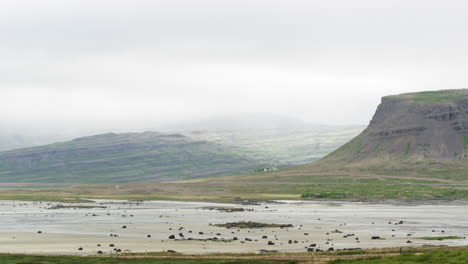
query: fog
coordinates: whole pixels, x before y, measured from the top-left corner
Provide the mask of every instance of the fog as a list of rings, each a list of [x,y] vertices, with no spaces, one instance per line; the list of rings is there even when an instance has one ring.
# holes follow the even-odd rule
[[[168,122],[180,122],[226,116],[246,116],[257,114],[287,117],[312,123],[329,124],[367,124],[382,96],[407,92],[467,87],[468,5],[466,1],[406,1],[336,0],[327,1],[225,0],[173,0],[169,1],[119,0],[70,0],[66,1],[34,0],[5,0],[0,2],[0,123],[4,131],[13,127],[27,127],[31,131],[52,128],[56,130],[147,130]]]

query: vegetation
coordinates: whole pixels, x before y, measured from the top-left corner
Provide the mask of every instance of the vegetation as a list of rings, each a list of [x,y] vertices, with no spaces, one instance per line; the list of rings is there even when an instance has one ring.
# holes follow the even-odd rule
[[[59,204],[52,206],[46,209],[71,209],[83,209],[100,208],[108,208],[105,206],[101,206],[83,205],[66,205]]]
[[[86,137],[64,142],[28,148],[0,152],[0,182],[55,183],[82,183],[86,184],[109,183],[144,182],[162,180],[182,180],[190,178],[213,176],[250,172],[260,169],[302,164],[317,160],[340,146],[361,131],[361,126],[338,127],[305,127],[301,129],[261,130],[235,130],[210,132],[208,131],[188,133],[184,136],[180,134],[163,134],[155,132],[117,134],[111,133]]]
[[[460,89],[458,90],[450,90],[430,91],[422,92],[399,95],[402,97],[408,98],[417,103],[446,103],[467,95],[468,95],[468,90],[466,89]]]
[[[363,126],[352,126],[302,127],[298,128],[294,126],[290,128],[260,129],[217,131],[196,131],[185,135],[198,140],[204,140],[230,146],[240,147],[246,149],[270,160],[283,164],[297,165],[309,163],[317,160],[337,149],[362,131]]]
[[[177,134],[164,134],[152,132],[144,133],[107,134],[75,139],[71,141],[23,149],[0,152],[0,182],[59,183],[115,183],[156,181],[163,179],[178,180],[203,176],[217,176],[251,171],[259,167],[271,166],[269,162],[251,152],[232,146],[225,146],[205,141],[199,141]]]
[[[230,228],[264,228],[275,227],[282,228],[293,227],[293,225],[291,224],[279,224],[263,223],[255,222],[247,221],[249,222],[241,221],[239,222],[234,222],[222,224],[215,224],[214,226]]]
[[[221,177],[206,178],[181,182],[167,182],[159,183],[121,184],[117,189],[115,185],[88,185],[68,187],[61,187],[51,186],[47,188],[33,189],[3,188],[0,199],[9,200],[62,201],[72,198],[77,199],[89,198],[102,199],[153,200],[199,201],[208,202],[236,202],[239,198],[253,200],[289,200],[310,199],[360,201],[376,201],[388,199],[407,200],[443,200],[468,199],[468,182],[463,180],[467,176],[460,171],[459,180],[453,174],[449,177],[431,172],[421,175],[409,172],[395,170],[386,172],[382,171],[378,174],[372,171],[336,171],[335,173],[316,171],[309,172],[308,168],[301,167],[287,168],[274,172],[267,172]]]
[[[440,237],[422,237],[419,239],[428,240],[442,240],[459,239],[464,239],[463,237],[455,236],[442,236]]]
[[[353,259],[338,259],[330,261],[329,264],[391,264],[395,263],[412,264],[424,263],[425,264],[440,264],[444,263],[457,264],[464,264],[468,263],[468,249],[462,249],[460,250],[437,250],[429,252],[421,253],[405,253],[401,255],[397,256],[393,256],[385,257],[379,256],[367,258]]]
[[[338,251],[333,253],[329,253],[329,254],[338,256],[355,255],[364,255],[369,253],[368,251],[362,250],[347,250],[345,251]]]
[[[468,190],[442,188],[424,185],[408,185],[402,184],[398,185],[384,184],[359,184],[335,186],[315,186],[309,189],[308,191],[301,193],[301,198],[307,199],[308,198],[336,200],[348,200],[352,199],[359,200],[366,199],[370,200],[389,199],[398,199],[402,200],[407,199],[449,199],[468,198]]]
[[[61,264],[65,263],[70,264],[225,264],[291,264],[298,263],[293,261],[269,260],[253,259],[221,259],[179,258],[144,258],[100,257],[90,257],[68,256],[43,256],[21,255],[0,255],[0,263],[5,264]]]
[[[218,254],[196,255],[185,255],[178,253],[159,252],[137,253],[125,253],[118,256],[45,256],[0,254],[0,263],[5,264],[59,264],[63,263],[72,264],[185,264],[268,264],[289,264],[312,263],[345,264],[388,264],[392,263],[413,264],[425,263],[432,264],[466,264],[468,261],[468,247],[437,247],[434,248],[397,248],[362,250],[350,250],[333,252],[313,253],[293,253],[267,252],[260,254],[249,253],[243,254]]]

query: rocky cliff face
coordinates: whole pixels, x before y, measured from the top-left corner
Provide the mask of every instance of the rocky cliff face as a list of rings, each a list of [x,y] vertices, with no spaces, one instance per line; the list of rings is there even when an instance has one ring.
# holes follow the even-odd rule
[[[384,97],[369,125],[360,135],[324,159],[326,161],[356,162],[377,159],[395,159],[407,161],[435,160],[440,161],[460,160],[466,158],[468,153],[468,89],[460,89],[406,94]]]

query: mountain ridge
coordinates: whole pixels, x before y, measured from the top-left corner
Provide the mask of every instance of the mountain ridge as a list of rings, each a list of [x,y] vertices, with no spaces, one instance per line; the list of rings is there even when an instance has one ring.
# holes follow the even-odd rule
[[[146,132],[142,133],[110,133],[78,138],[69,141],[40,146],[0,152],[0,182],[33,182],[104,183],[154,181],[194,178],[204,176],[224,175],[241,172],[247,172],[259,167],[271,166],[268,162],[236,148],[228,148],[222,145],[202,140],[194,140],[179,134],[167,134],[155,132]]]

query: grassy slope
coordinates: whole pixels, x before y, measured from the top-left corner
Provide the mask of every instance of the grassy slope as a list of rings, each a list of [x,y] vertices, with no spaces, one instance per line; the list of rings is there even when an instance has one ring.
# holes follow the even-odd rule
[[[92,185],[68,187],[34,188],[12,188],[2,191],[0,199],[53,199],[57,197],[70,197],[83,198],[87,197],[102,198],[137,199],[157,199],[199,201],[214,201],[231,202],[237,197],[252,199],[309,199],[313,196],[318,195],[315,199],[330,200],[343,200],[372,201],[389,199],[408,200],[441,200],[468,199],[468,181],[423,176],[409,173],[393,174],[378,174],[374,172],[356,171],[324,171],[312,169],[307,165],[287,168],[274,172],[264,172],[240,175],[197,179],[193,180],[152,184],[121,184],[118,189],[113,185]]]
[[[454,264],[464,264],[468,263],[468,250],[464,249],[465,250],[439,250],[431,252],[422,253],[422,254],[409,253],[398,256],[383,257],[379,256],[370,258],[350,259],[340,259],[329,262],[329,264],[391,264],[395,263],[414,264],[443,264],[447,263]]]
[[[190,138],[175,134],[171,135],[148,132],[144,133],[106,134],[87,137],[65,142],[36,147],[0,152],[0,182],[82,183],[116,183],[164,180],[176,180],[206,176],[217,176],[252,171],[266,167],[306,163],[318,159],[344,143],[360,131],[361,127],[351,126],[342,128],[332,127],[268,130],[255,129],[251,130],[192,133],[187,134]]]
[[[148,181],[167,179],[182,179],[214,175],[222,175],[251,170],[264,166],[269,163],[254,153],[237,148],[224,146],[204,141],[197,141],[178,135],[167,135],[156,133],[129,133],[127,134],[108,134],[82,138],[71,141],[43,146],[4,152],[0,153],[0,182],[35,182],[58,183],[101,183],[110,182],[114,183]]]

